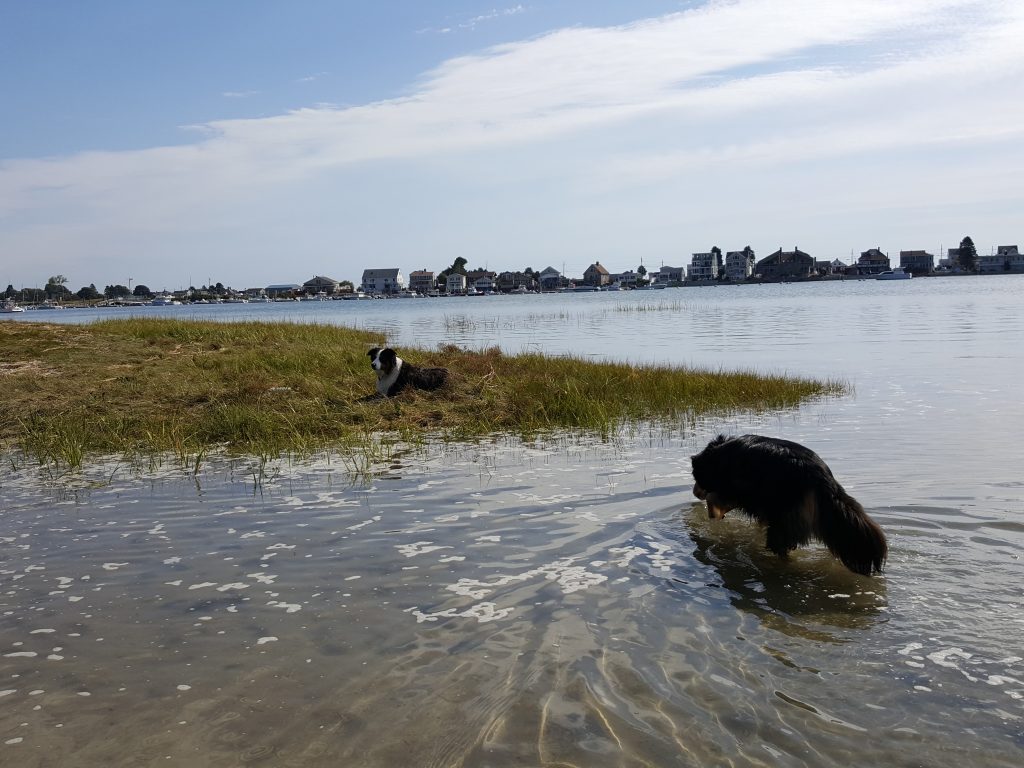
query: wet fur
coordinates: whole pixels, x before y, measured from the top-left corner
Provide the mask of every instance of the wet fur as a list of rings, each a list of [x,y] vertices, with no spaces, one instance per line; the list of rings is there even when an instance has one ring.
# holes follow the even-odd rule
[[[421,368],[401,359],[393,349],[374,347],[367,352],[371,365],[377,375],[377,387],[378,397],[393,397],[408,387],[423,390],[438,390],[448,381],[448,369],[437,367]]]
[[[786,557],[790,551],[813,540],[821,541],[846,567],[857,573],[868,575],[881,570],[887,555],[887,544],[883,531],[865,512],[860,504],[845,492],[824,461],[809,448],[794,442],[756,435],[732,437],[719,435],[699,453],[691,457],[694,482],[693,494],[707,503],[709,518],[719,519],[732,509],[739,509],[766,527],[766,547],[781,557]]]

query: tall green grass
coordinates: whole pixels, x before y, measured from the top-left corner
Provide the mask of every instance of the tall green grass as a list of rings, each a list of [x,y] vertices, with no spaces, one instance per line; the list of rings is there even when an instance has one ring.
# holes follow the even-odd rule
[[[449,346],[435,351],[401,348],[401,356],[416,364],[447,366],[452,372],[450,385],[436,393],[407,392],[394,399],[365,400],[374,393],[375,379],[365,352],[386,340],[378,333],[323,325],[261,322],[225,323],[167,319],[133,318],[102,321],[85,327],[0,323],[0,415],[0,442],[19,446],[41,460],[76,466],[92,453],[121,453],[132,456],[169,452],[197,472],[208,450],[221,448],[264,457],[334,448],[354,472],[386,457],[396,441],[416,444],[427,437],[458,440],[498,433],[582,432],[606,435],[631,422],[670,425],[737,411],[791,408],[810,398],[843,394],[847,388],[841,382],[762,374],[606,363],[528,353],[507,356],[496,350],[468,351]]]

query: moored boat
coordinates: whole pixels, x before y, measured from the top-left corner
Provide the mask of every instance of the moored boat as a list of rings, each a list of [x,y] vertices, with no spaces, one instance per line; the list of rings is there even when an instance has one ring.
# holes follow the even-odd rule
[[[912,273],[907,272],[901,267],[895,267],[894,269],[882,272],[877,275],[876,279],[881,280],[893,280],[912,279]]]

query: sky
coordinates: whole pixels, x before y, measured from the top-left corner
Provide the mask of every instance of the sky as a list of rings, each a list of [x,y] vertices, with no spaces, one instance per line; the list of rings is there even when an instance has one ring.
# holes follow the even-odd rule
[[[1024,240],[1024,6],[1020,0],[714,0],[707,2],[564,0],[525,2],[334,0],[107,0],[0,1],[0,286],[41,287],[51,275],[64,275],[68,289],[119,284],[172,290],[220,282],[238,289],[310,280],[315,274],[358,283],[365,268],[441,271],[463,256],[471,267],[499,271],[551,267],[575,277],[597,260],[611,271],[688,265],[693,252],[754,248],[758,258],[797,247],[818,259],[850,261],[866,249],[942,251],[970,235],[981,253]]]

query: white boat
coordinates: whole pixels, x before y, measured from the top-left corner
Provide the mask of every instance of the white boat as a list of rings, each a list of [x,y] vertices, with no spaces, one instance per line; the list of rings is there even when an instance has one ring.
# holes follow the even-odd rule
[[[877,275],[876,279],[881,280],[896,280],[911,279],[913,274],[905,271],[902,267],[897,267],[891,270],[882,272]]]
[[[155,296],[149,303],[153,306],[166,306],[181,305],[181,302],[168,296]]]
[[[13,299],[7,299],[0,307],[0,312],[5,313],[25,312],[25,308],[16,304]]]

